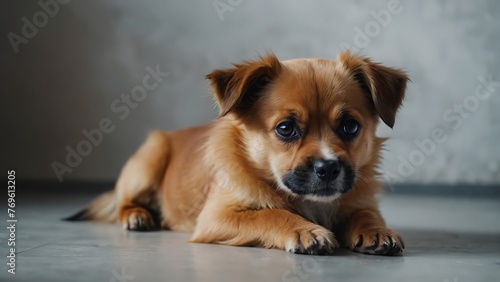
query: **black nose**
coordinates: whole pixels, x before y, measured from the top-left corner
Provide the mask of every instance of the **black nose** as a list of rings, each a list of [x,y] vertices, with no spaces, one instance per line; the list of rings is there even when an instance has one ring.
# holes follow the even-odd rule
[[[338,175],[340,171],[340,167],[339,162],[340,161],[332,159],[328,160],[318,159],[320,160],[315,160],[313,164],[314,171],[318,177],[322,180],[327,182],[335,179]]]

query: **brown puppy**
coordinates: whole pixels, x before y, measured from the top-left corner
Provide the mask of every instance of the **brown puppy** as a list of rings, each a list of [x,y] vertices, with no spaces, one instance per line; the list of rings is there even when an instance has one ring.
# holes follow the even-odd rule
[[[380,189],[380,183],[375,179],[380,147],[384,140],[375,136],[379,116],[388,126],[393,127],[396,113],[403,99],[408,78],[404,72],[372,62],[368,59],[342,52],[336,60],[316,59],[299,59],[281,62],[273,55],[235,65],[234,68],[214,71],[207,76],[211,83],[220,112],[219,118],[208,125],[172,132],[154,132],[124,167],[114,190],[99,197],[86,209],[68,220],[95,220],[120,223],[129,230],[168,229],[178,231],[193,232],[191,241],[243,246],[256,246],[281,249],[296,253],[329,254],[341,243],[357,252],[373,254],[399,254],[405,246],[397,233],[387,228],[377,206],[375,195]]]

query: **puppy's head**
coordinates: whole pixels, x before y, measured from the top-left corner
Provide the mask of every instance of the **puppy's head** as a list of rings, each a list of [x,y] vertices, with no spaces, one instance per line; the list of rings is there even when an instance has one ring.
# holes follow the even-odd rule
[[[282,189],[305,198],[322,201],[330,201],[347,192],[361,179],[371,172],[376,165],[380,141],[374,134],[380,117],[387,126],[393,127],[397,111],[403,99],[408,78],[404,72],[375,63],[364,57],[353,56],[348,52],[339,53],[337,60],[314,59],[300,59],[280,62],[274,55],[265,56],[256,61],[248,61],[231,69],[217,70],[207,76],[211,83],[220,112],[220,116],[230,116],[240,122],[244,154],[249,161],[264,174],[265,178]]]

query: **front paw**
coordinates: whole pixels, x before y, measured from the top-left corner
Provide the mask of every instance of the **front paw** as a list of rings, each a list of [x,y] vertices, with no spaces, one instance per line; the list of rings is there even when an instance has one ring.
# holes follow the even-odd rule
[[[383,227],[385,228],[375,228],[363,230],[353,235],[351,242],[351,248],[356,252],[368,254],[383,255],[397,255],[402,253],[404,248],[404,243],[401,237],[394,231],[390,229]]]
[[[301,254],[324,255],[329,255],[333,254],[335,247],[336,249],[339,245],[332,232],[320,226],[312,225],[315,227],[296,230],[289,240],[286,245],[286,250],[289,252]]]

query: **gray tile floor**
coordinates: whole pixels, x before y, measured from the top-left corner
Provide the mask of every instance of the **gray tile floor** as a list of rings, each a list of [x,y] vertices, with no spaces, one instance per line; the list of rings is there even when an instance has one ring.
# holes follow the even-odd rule
[[[7,274],[6,264],[2,263],[0,281],[171,281],[389,281],[434,281],[439,282],[500,281],[500,199],[435,198],[402,196],[385,196],[381,198],[381,207],[389,225],[399,231],[404,236],[407,247],[403,257],[385,257],[354,254],[347,250],[339,250],[335,256],[327,257],[289,254],[284,251],[187,243],[190,234],[169,232],[133,233],[122,230],[120,226],[85,223],[69,223],[58,220],[81,208],[90,199],[90,195],[41,195],[18,199],[17,254],[16,275]],[[0,235],[0,250],[5,263],[7,251],[7,234],[3,226]]]

